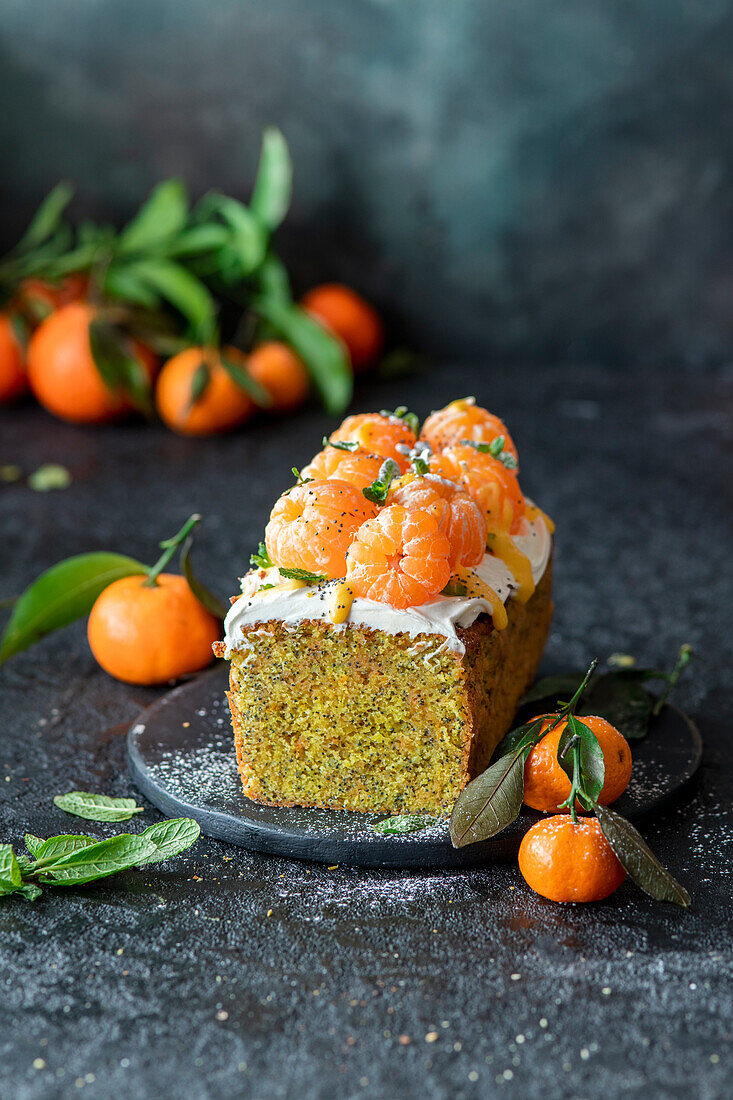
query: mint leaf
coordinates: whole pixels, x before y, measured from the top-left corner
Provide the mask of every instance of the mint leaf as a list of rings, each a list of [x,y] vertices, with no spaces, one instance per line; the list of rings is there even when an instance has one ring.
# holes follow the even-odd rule
[[[391,483],[394,479],[400,476],[401,472],[399,467],[394,459],[388,458],[381,466],[379,472],[379,476],[368,486],[362,489],[362,494],[370,501],[379,505],[384,504],[388,494]]]
[[[20,886],[22,881],[20,868],[11,845],[4,844],[0,846],[0,891],[5,892],[9,892]]]
[[[45,867],[38,872],[40,881],[66,885],[76,885],[96,880],[133,867],[143,862],[156,853],[157,849],[155,845],[142,835],[121,834],[72,852]]]
[[[271,559],[267,550],[265,543],[261,541],[258,546],[258,551],[252,554],[250,560],[251,565],[257,568],[267,569],[272,568],[274,564]]]
[[[138,867],[161,861],[177,855],[189,848],[199,839],[201,829],[198,823],[190,818],[169,819],[153,825],[146,829],[140,836],[153,844],[155,848],[155,852],[138,863]]]
[[[97,838],[82,835],[62,834],[42,842],[35,852],[35,862],[33,866],[34,871],[42,864],[48,864],[77,851],[97,843]]]
[[[372,825],[372,831],[386,835],[402,835],[419,831],[433,824],[435,819],[427,816],[410,814],[392,816]]]
[[[74,791],[64,795],[58,795],[54,797],[55,805],[66,812],[90,820],[108,822],[120,822],[128,820],[135,814],[143,812],[144,807],[137,805],[133,798],[114,798],[103,795],[80,791]]]
[[[402,419],[416,437],[419,433],[420,427],[419,419],[415,413],[411,413],[405,405],[397,407],[394,411],[384,410],[380,410],[380,415],[392,419]]]
[[[26,832],[25,839],[24,837],[26,846],[31,855],[35,857],[39,848],[46,842],[40,838]]]
[[[315,574],[303,569],[295,568],[291,569],[278,566],[280,575],[288,579],[302,580],[308,584],[319,584],[329,579],[324,575]]]

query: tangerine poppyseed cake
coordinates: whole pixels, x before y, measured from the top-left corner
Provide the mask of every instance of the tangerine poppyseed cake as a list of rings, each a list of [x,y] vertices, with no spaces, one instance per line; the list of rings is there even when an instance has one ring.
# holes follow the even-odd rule
[[[503,423],[468,397],[430,415],[420,431],[416,416],[406,411],[349,416],[275,504],[259,550],[225,621],[225,640],[215,645],[216,654],[230,659],[230,705],[238,763],[246,797],[263,804],[448,815],[465,783],[485,769],[539,663],[551,621],[552,522],[523,496],[519,485],[517,451]]]

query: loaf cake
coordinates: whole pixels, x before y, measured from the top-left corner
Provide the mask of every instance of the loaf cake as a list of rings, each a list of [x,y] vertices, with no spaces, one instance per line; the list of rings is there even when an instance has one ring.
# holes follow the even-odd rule
[[[517,451],[503,423],[468,397],[428,416],[420,432],[416,416],[404,410],[348,417],[276,503],[259,549],[226,618],[224,639],[214,651],[231,662],[229,700],[238,764],[246,797],[263,804],[447,815],[466,782],[486,768],[539,664],[551,621],[552,522],[520,492]]]

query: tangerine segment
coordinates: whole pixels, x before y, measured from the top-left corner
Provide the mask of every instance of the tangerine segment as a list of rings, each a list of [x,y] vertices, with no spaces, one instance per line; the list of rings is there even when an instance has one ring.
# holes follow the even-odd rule
[[[408,467],[408,459],[396,449],[399,444],[411,449],[415,446],[416,438],[411,429],[399,417],[389,417],[374,413],[352,415],[346,418],[330,439],[334,442],[356,442],[364,450],[396,461],[403,473]]]
[[[525,501],[517,480],[501,461],[466,444],[459,444],[447,448],[431,460],[430,469],[443,477],[457,482],[479,505],[486,516],[488,532],[494,534],[510,533],[515,534],[520,530],[525,511]]]
[[[315,455],[310,464],[301,471],[302,478],[323,479],[335,478],[349,482],[360,490],[370,485],[378,478],[381,467],[385,460],[383,456],[368,453],[360,448],[354,452],[328,446]]]
[[[560,810],[560,804],[569,797],[571,789],[570,781],[557,760],[558,744],[568,722],[562,721],[533,747],[526,760],[524,774],[524,803],[534,809],[550,813],[569,812],[566,807]],[[629,744],[619,731],[606,720],[597,716],[584,716],[579,720],[591,729],[598,739],[604,757],[605,773],[604,783],[598,799],[601,804],[607,805],[615,801],[625,790],[631,777],[632,759]],[[543,731],[548,728],[553,719],[549,718],[543,723]]]
[[[275,564],[284,568],[305,570],[332,579],[342,577],[346,574],[346,552],[361,525],[376,514],[376,506],[367,500],[358,488],[346,481],[333,478],[318,480],[296,486],[282,495],[273,508],[265,533],[265,543],[271,559]]]
[[[581,819],[574,823],[569,815],[559,815],[538,822],[529,829],[521,843],[518,857],[520,870],[528,885],[541,896],[557,902],[589,902],[602,900],[615,891],[625,879],[626,873],[602,832],[597,818]]]
[[[450,555],[449,562],[452,572],[459,566],[473,566],[478,564],[484,556],[487,536],[486,521],[480,508],[470,495],[455,483],[433,474],[418,476],[407,474],[390,492],[389,503],[401,505],[411,511],[418,509],[426,511],[436,519],[440,531],[447,536],[450,544]]]
[[[434,412],[425,420],[419,437],[429,444],[434,453],[438,453],[465,440],[488,443],[501,436],[505,438],[504,449],[518,460],[517,450],[505,425],[499,418],[484,408],[475,404],[475,398],[467,398],[451,402],[442,409]]]
[[[438,595],[450,579],[451,570],[449,561],[451,549],[448,538],[440,532],[437,520],[430,513],[420,510],[408,510],[400,505],[388,505],[359,529],[347,555],[347,581],[355,595],[389,604],[398,609],[421,605]]]

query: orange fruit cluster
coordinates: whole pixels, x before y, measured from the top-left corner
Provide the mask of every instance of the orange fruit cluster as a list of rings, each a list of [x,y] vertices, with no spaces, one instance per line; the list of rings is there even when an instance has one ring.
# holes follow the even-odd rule
[[[562,720],[550,729],[556,715],[544,716],[541,740],[529,751],[524,770],[524,802],[531,808],[555,815],[537,822],[523,838],[519,853],[520,871],[531,888],[544,897],[558,902],[585,902],[602,900],[613,892],[625,878],[625,871],[603,835],[597,818],[584,817],[575,821],[566,803],[571,793],[571,783],[558,761],[558,747],[568,720]],[[625,791],[631,777],[632,763],[630,747],[623,735],[606,719],[596,716],[584,716],[579,719],[596,737],[604,758],[604,783],[597,800],[601,805],[609,805]],[[576,810],[583,809],[576,799]]]
[[[89,282],[83,275],[71,275],[55,286],[38,279],[25,280],[8,310],[0,314],[0,404],[15,400],[30,388],[39,403],[55,416],[76,424],[106,423],[133,411],[127,396],[104,381],[90,349],[89,324],[102,311],[88,301]],[[268,398],[267,412],[281,414],[294,410],[307,399],[311,381],[303,361],[289,345],[277,340],[266,340],[246,355],[234,348],[224,348],[190,347],[172,357],[162,366],[153,395],[160,419],[171,429],[184,435],[203,436],[230,430],[248,421],[259,409],[251,392],[226,370],[222,357],[240,367]],[[313,288],[300,303],[303,309],[342,343],[355,373],[374,364],[383,347],[384,335],[381,319],[372,306],[351,289],[339,284],[326,284]],[[141,363],[153,384],[158,373],[158,359],[143,343],[130,340],[127,351]],[[27,353],[16,322],[33,330]]]

